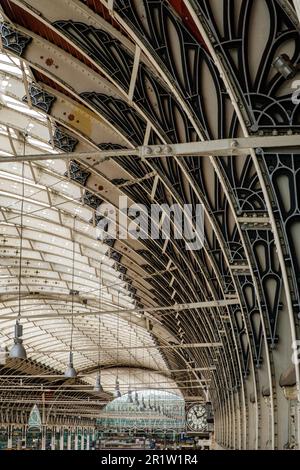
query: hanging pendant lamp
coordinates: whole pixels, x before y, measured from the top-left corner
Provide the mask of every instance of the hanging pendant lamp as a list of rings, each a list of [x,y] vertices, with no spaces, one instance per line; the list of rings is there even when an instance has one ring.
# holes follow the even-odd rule
[[[77,375],[77,373],[74,367],[73,362],[73,354],[70,350],[69,356],[69,360],[65,374],[64,374],[66,378],[75,378]]]
[[[25,163],[23,160],[22,165],[22,197],[21,202],[20,225],[20,242],[19,265],[18,288],[18,313],[14,329],[14,343],[10,351],[9,356],[10,358],[19,359],[26,359],[27,357],[26,351],[24,346],[22,337],[23,335],[23,327],[20,322],[21,316],[21,288],[22,266],[22,261],[23,239],[23,221],[24,207],[25,185],[25,176],[24,172],[25,168]],[[24,133],[23,151],[23,155],[25,156],[26,136]]]
[[[102,264],[100,261],[99,278],[99,305],[98,326],[98,362],[99,370],[97,374],[95,384],[94,391],[100,393],[104,392],[101,382],[101,324],[100,313],[102,310]]]
[[[24,345],[23,346],[23,341],[21,337],[23,333],[23,327],[19,322],[17,319],[15,326],[15,329],[14,344],[11,349],[9,355],[10,358],[21,359],[26,359],[27,357],[26,351]]]
[[[100,393],[104,392],[103,387],[101,383],[101,381],[100,370],[97,374],[95,384],[94,391]]]
[[[135,404],[138,408],[139,406],[139,404],[140,406],[137,390],[135,393]]]
[[[146,405],[144,399],[144,397],[142,396],[140,409],[141,411],[145,411],[146,409]]]
[[[128,389],[127,403],[132,404],[133,402],[133,400],[131,388],[131,371],[129,368],[128,375],[128,380],[129,384]],[[130,315],[129,330],[129,349],[131,355],[131,353],[131,317]],[[130,357],[129,355],[129,359],[130,361]]]
[[[118,378],[116,378],[115,389],[115,390],[114,394],[116,398],[120,398],[121,396],[120,387]]]
[[[119,362],[119,292],[118,290],[117,301],[118,312],[117,315],[117,365]],[[114,395],[116,398],[120,398],[121,397],[120,386],[118,376],[119,378],[119,370],[117,367],[117,373],[115,385],[115,390]]]
[[[73,364],[73,341],[74,319],[74,276],[75,254],[75,242],[74,238],[75,230],[75,223],[76,217],[74,217],[73,223],[72,240],[73,244],[72,249],[72,285],[71,296],[72,294],[71,303],[71,336],[70,343],[69,360],[64,376],[67,378],[76,378],[77,376],[77,372]]]
[[[130,388],[128,391],[127,403],[131,403],[132,405],[133,401],[132,392]]]

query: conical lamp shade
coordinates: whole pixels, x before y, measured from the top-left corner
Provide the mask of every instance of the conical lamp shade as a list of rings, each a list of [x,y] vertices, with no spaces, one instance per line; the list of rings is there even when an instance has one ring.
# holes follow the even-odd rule
[[[14,344],[9,354],[10,358],[19,359],[26,359],[27,356],[26,351],[22,343],[23,343],[22,337],[23,333],[23,327],[20,323],[18,319],[14,327]]]
[[[146,409],[146,405],[144,399],[144,397],[142,397],[140,410],[143,411]]]
[[[129,403],[133,403],[133,399],[131,390],[128,390],[128,394],[127,401]]]
[[[22,339],[19,338],[15,338],[14,340],[14,344],[10,351],[9,356],[10,358],[19,359],[26,359],[27,357],[26,351],[23,344],[22,343]]]
[[[67,368],[64,375],[67,378],[75,378],[77,375],[77,373],[75,369],[72,364],[68,364]]]
[[[98,373],[96,377],[95,385],[94,390],[95,391],[100,393],[103,392],[103,386],[102,388],[100,373]]]
[[[69,361],[67,368],[64,375],[67,378],[75,378],[77,375],[77,373],[73,365],[73,353],[70,352]]]
[[[120,398],[121,396],[120,388],[118,379],[116,379],[115,387],[115,391],[114,394],[115,398]]]

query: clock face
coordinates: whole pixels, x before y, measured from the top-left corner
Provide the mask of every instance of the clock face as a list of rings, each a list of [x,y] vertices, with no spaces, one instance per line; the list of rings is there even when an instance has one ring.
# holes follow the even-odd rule
[[[206,410],[204,406],[200,404],[197,404],[190,407],[187,412],[186,417],[187,424],[190,430],[197,432],[202,432],[206,431],[207,427],[207,421]]]

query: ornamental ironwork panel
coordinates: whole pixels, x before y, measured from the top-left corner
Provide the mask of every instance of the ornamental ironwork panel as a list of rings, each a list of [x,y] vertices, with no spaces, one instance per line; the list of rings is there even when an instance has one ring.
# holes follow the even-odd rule
[[[125,102],[120,99],[114,98],[101,93],[89,92],[84,92],[80,94],[83,99],[96,108],[112,125],[120,130],[132,144],[137,146],[143,144],[146,127],[146,122],[140,117],[138,113]]]
[[[82,202],[90,207],[95,210],[102,204],[103,200],[90,191],[86,190],[82,199]]]
[[[104,244],[110,247],[113,247],[115,243],[116,240],[112,238],[104,237],[104,239],[102,240]]]
[[[241,297],[243,306],[245,311],[247,315],[247,323],[248,327],[249,335],[252,340],[251,342],[254,354],[253,355],[256,367],[259,367],[263,362],[262,358],[263,346],[263,332],[262,325],[257,296],[255,290],[251,276],[239,276],[239,281],[241,292]]]
[[[217,13],[213,2],[196,0],[199,12],[205,19],[206,25],[213,38],[213,46],[224,62],[238,92],[240,102],[240,106],[244,107],[249,119],[246,123],[250,131],[254,133],[263,130],[270,133],[274,129],[286,131],[300,129],[300,105],[291,101],[291,93],[286,92],[286,80],[273,66],[273,62],[286,44],[291,52],[290,60],[294,64],[300,63],[300,32],[279,3],[278,1],[260,0],[260,10],[257,9],[257,3],[252,0],[244,0],[241,5],[231,0],[219,0]],[[258,10],[264,21],[263,41],[256,42],[256,29],[250,27],[253,21],[260,21]],[[255,43],[257,47],[257,56],[253,67],[253,56],[250,52],[250,46],[252,50]],[[222,18],[222,22],[217,20],[217,16]]]
[[[248,377],[250,370],[250,366],[249,362],[250,358],[250,348],[245,325],[243,317],[240,308],[236,306],[229,306],[230,314],[232,318],[234,327],[234,332],[236,336],[238,344],[239,353],[242,360],[241,364],[242,366],[242,370],[244,378]]]
[[[0,31],[2,43],[3,48],[8,50],[22,57],[23,52],[28,44],[30,43],[32,39],[24,34],[19,32],[11,27],[8,23],[0,23]]]
[[[102,231],[106,232],[108,231],[108,227],[110,222],[109,219],[102,214],[95,213],[93,218],[91,218],[90,223],[93,224],[100,229],[100,227]],[[102,201],[101,202],[99,206],[97,206],[97,209],[100,209]]]
[[[216,67],[205,46],[193,35],[189,31],[172,7],[168,2],[160,2],[148,0],[116,0],[114,6],[119,15],[123,18],[146,45],[151,54],[163,70],[168,72],[182,93],[186,104],[194,111],[194,118],[204,134],[207,138],[214,136],[223,136],[226,131],[226,109],[229,104],[227,94]],[[207,110],[204,98],[204,88],[203,71],[209,71],[211,86],[214,91],[218,108],[217,129],[213,129],[206,115]]]
[[[267,328],[267,339],[273,347],[278,342],[278,338],[276,334],[279,313],[282,308],[281,300],[283,292],[283,281],[273,234],[270,230],[247,230],[247,235],[252,248],[254,263],[253,268],[256,280],[259,284],[260,296],[260,304],[265,317],[266,317],[265,323]],[[256,297],[253,291],[253,299]]]
[[[115,263],[113,266],[113,268],[117,271],[122,274],[126,274],[127,272],[127,268],[125,266]]]
[[[115,178],[111,180],[111,183],[117,186],[123,185],[124,184],[128,182],[130,180],[127,180],[123,178]]]
[[[137,293],[137,289],[130,285],[128,285],[127,288],[128,291],[135,295]]]
[[[110,258],[119,263],[121,261],[122,255],[122,254],[114,250],[110,250],[109,254],[109,258]]]
[[[116,81],[123,89],[128,90],[130,83],[131,74],[133,63],[133,58],[118,40],[114,38],[107,32],[81,22],[77,22],[70,20],[65,21],[54,21],[53,26],[61,31],[74,41],[84,51],[107,72],[110,78]]]
[[[294,306],[294,310],[297,315],[296,319],[300,319],[300,261],[299,244],[300,220],[300,152],[293,155],[284,155],[276,154],[272,155],[264,154],[262,156],[266,166],[267,174],[270,179],[272,186],[272,206],[278,230],[282,235],[282,244],[287,270],[290,275],[291,288],[290,292]]]
[[[100,144],[98,144],[98,146],[100,150],[120,150],[125,149],[124,145],[117,144],[113,144],[110,142],[104,142]]]
[[[32,105],[37,108],[38,108],[47,113],[49,113],[54,102],[55,102],[56,98],[52,95],[34,83],[31,83],[28,88],[28,90]],[[22,100],[27,103],[29,101],[28,100],[27,96],[24,96]]]
[[[78,139],[70,135],[66,132],[60,128],[56,127],[54,132],[53,139],[54,146],[62,151],[70,153],[74,151],[78,143]]]
[[[74,160],[71,160],[69,166],[68,171],[63,175],[71,179],[84,186],[86,185],[87,180],[91,174],[90,172],[85,170],[86,169],[81,168],[80,164]]]
[[[236,157],[232,157],[220,158],[219,160],[221,164],[223,176],[226,182],[227,186],[233,194],[232,200],[234,204],[237,215],[241,215],[244,213],[266,213],[267,211],[265,200],[257,172],[254,166],[253,160],[250,156],[246,156],[242,165],[240,159],[238,162]]]
[[[122,145],[118,144],[110,143],[110,142],[108,143],[102,143],[98,144],[98,148],[101,150],[114,150],[125,149],[126,147]]]
[[[197,139],[197,135],[186,114],[182,108],[172,95],[149,71],[145,65],[141,64],[138,71],[133,100],[147,115],[155,124],[155,126],[160,128],[161,133],[163,133],[167,141],[171,143],[193,141]]]

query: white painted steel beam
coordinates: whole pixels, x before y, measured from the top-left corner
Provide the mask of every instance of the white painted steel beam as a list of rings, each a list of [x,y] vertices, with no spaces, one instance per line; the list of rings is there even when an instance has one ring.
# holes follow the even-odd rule
[[[32,379],[39,378],[46,379],[61,378],[64,376],[61,374],[32,374],[34,375],[28,374],[17,374],[7,375],[9,374],[4,375],[0,375],[0,379],[5,379],[5,381],[9,380],[18,379]],[[184,369],[163,369],[155,370],[141,369],[141,375],[145,374],[145,372],[149,372],[150,374],[155,373],[178,373],[191,371],[191,369],[186,368]],[[212,371],[217,369],[214,365],[209,367],[205,367],[193,368],[192,370],[196,372]],[[91,376],[93,372],[88,373],[79,373],[76,378],[85,378]],[[102,372],[108,370],[107,368],[102,366],[101,369]],[[109,369],[117,368],[117,366],[113,366]],[[139,375],[136,372],[135,370],[135,375]],[[95,370],[98,370],[98,366]]]
[[[134,61],[132,71],[131,78],[128,95],[128,99],[131,101],[132,101],[134,93],[137,76],[140,61],[141,49],[137,44],[136,46],[134,58]]]
[[[124,309],[101,311],[102,312],[96,311],[84,312],[64,313],[60,315],[50,314],[36,314],[26,315],[26,313],[22,313],[22,319],[33,320],[48,318],[54,319],[55,318],[65,318],[73,316],[74,317],[78,316],[81,317],[87,316],[108,315],[115,315],[127,313],[132,314],[141,313],[139,314],[148,313],[159,312],[174,311],[176,312],[193,309],[202,309],[218,307],[225,307],[231,305],[236,305],[239,303],[237,298],[232,299],[220,300],[214,301],[196,302],[192,303],[174,304],[170,306],[162,307],[155,307],[143,309]],[[1,320],[11,319],[15,318],[15,313],[8,315],[1,315]],[[243,266],[244,269],[247,266]]]
[[[300,0],[293,0],[294,5],[296,10],[299,21],[300,24]]]
[[[259,137],[253,136],[234,139],[227,139],[213,140],[201,142],[196,142],[168,145],[164,145],[144,146],[140,148],[141,156],[143,158],[166,156],[176,156],[180,157],[187,156],[235,156],[248,154],[252,149],[263,148],[271,149],[269,148],[295,147],[295,148],[300,146],[300,135],[282,136],[263,136]]]
[[[151,345],[124,347],[123,346],[117,347],[111,347],[101,348],[101,352],[123,351],[149,350],[172,349],[186,349],[193,348],[197,349],[208,348],[222,348],[224,343],[218,342],[204,342],[202,343],[187,343],[171,345]],[[40,350],[37,352],[33,350],[32,352],[28,346],[28,353],[33,354],[35,353],[40,355],[44,354],[46,355],[54,353],[68,353],[70,349],[50,349]],[[95,351],[98,352],[99,348],[97,347],[87,347],[85,348],[76,348],[76,353],[81,352],[91,352]]]
[[[52,154],[21,155],[10,157],[0,157],[0,162],[35,161],[61,159],[80,159],[89,157],[93,158],[97,158],[99,162],[104,161],[110,158],[114,158],[134,155],[139,156],[143,159],[174,156],[178,157],[193,156],[236,156],[248,154],[251,150],[259,148],[268,149],[277,149],[282,148],[295,149],[300,147],[300,135],[285,135],[283,136],[278,136],[246,137],[234,139],[224,139],[199,142],[181,143],[170,145],[163,145],[143,146],[132,149],[123,149],[103,151],[87,152],[80,153],[80,152]]]
[[[81,152],[65,153],[51,154],[47,153],[32,155],[19,155],[15,157],[0,157],[0,163],[3,162],[7,163],[12,162],[18,162],[26,161],[30,162],[34,161],[53,160],[67,159],[98,158],[98,162],[105,161],[112,157],[119,157],[131,155],[139,155],[139,149],[123,149],[121,150],[95,151],[93,152]]]

